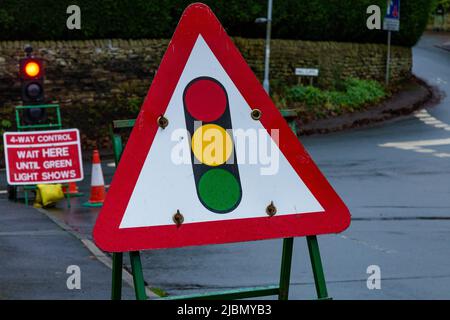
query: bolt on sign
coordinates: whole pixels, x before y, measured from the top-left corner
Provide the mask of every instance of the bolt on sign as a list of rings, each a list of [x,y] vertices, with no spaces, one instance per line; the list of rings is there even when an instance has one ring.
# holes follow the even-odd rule
[[[80,143],[80,138],[78,129],[69,129],[65,130],[42,131],[24,132],[9,132],[3,133],[6,165],[7,179],[9,185],[25,185],[47,183],[56,183],[78,181],[83,179],[82,157]]]
[[[212,244],[334,233],[347,229],[350,222],[349,211],[314,163],[269,97],[211,10],[204,4],[197,3],[189,6],[183,14],[147,95],[118,166],[93,232],[95,243],[105,251],[118,252]]]

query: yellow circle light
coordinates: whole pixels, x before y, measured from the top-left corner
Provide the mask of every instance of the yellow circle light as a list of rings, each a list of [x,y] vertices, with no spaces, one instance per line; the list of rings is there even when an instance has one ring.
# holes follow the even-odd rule
[[[194,154],[198,161],[209,166],[218,166],[226,162],[231,156],[233,148],[233,143],[231,137],[225,129],[215,124],[207,124],[196,129],[192,138],[192,149]]]
[[[25,72],[27,76],[31,77],[35,77],[38,75],[40,71],[40,67],[38,63],[34,62],[28,62],[25,66]]]

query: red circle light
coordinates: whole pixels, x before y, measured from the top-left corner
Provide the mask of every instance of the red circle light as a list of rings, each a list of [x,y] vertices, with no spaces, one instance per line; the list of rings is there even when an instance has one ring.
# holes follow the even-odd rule
[[[227,106],[227,97],[224,88],[217,82],[211,79],[201,78],[190,84],[190,85],[186,90],[184,97],[184,102],[188,111],[191,115],[191,116],[200,121],[207,122],[211,122],[220,118],[225,111]]]

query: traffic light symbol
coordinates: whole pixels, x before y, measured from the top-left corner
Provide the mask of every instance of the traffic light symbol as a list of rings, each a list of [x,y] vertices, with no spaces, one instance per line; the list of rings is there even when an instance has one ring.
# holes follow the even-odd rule
[[[183,101],[186,125],[191,137],[191,158],[197,194],[201,203],[210,211],[222,214],[232,212],[239,204],[242,197],[242,189],[240,181],[238,166],[236,160],[234,141],[231,133],[232,127],[228,96],[226,91],[222,84],[212,77],[200,77],[191,81],[186,87],[183,94]]]

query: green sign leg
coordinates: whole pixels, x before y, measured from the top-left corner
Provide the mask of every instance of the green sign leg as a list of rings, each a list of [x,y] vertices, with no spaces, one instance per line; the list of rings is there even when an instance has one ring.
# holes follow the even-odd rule
[[[145,285],[143,276],[141,260],[140,259],[140,255],[138,251],[133,251],[131,252],[130,253],[130,261],[132,269],[134,286],[135,290],[136,299],[139,300],[146,300],[147,296],[145,290]]]
[[[114,300],[121,300],[122,286],[122,273],[123,257],[123,253],[113,253],[112,270],[112,292],[111,299]]]
[[[29,205],[29,201],[28,192],[26,188],[24,188],[24,197],[25,205],[27,206]]]
[[[122,140],[120,135],[112,135],[112,141],[114,157],[115,163],[117,168],[119,161],[123,151],[123,145]]]
[[[293,246],[294,238],[285,238],[283,241],[282,259],[280,277],[279,293],[278,298],[280,300],[288,300],[290,281],[291,268],[292,258]]]
[[[67,208],[71,209],[69,208],[71,208],[70,195],[71,194],[67,194],[66,196],[67,204]]]
[[[318,299],[329,299],[327,290],[321,258],[317,238],[316,236],[307,236],[307,241],[310,258],[314,277],[316,290]]]

